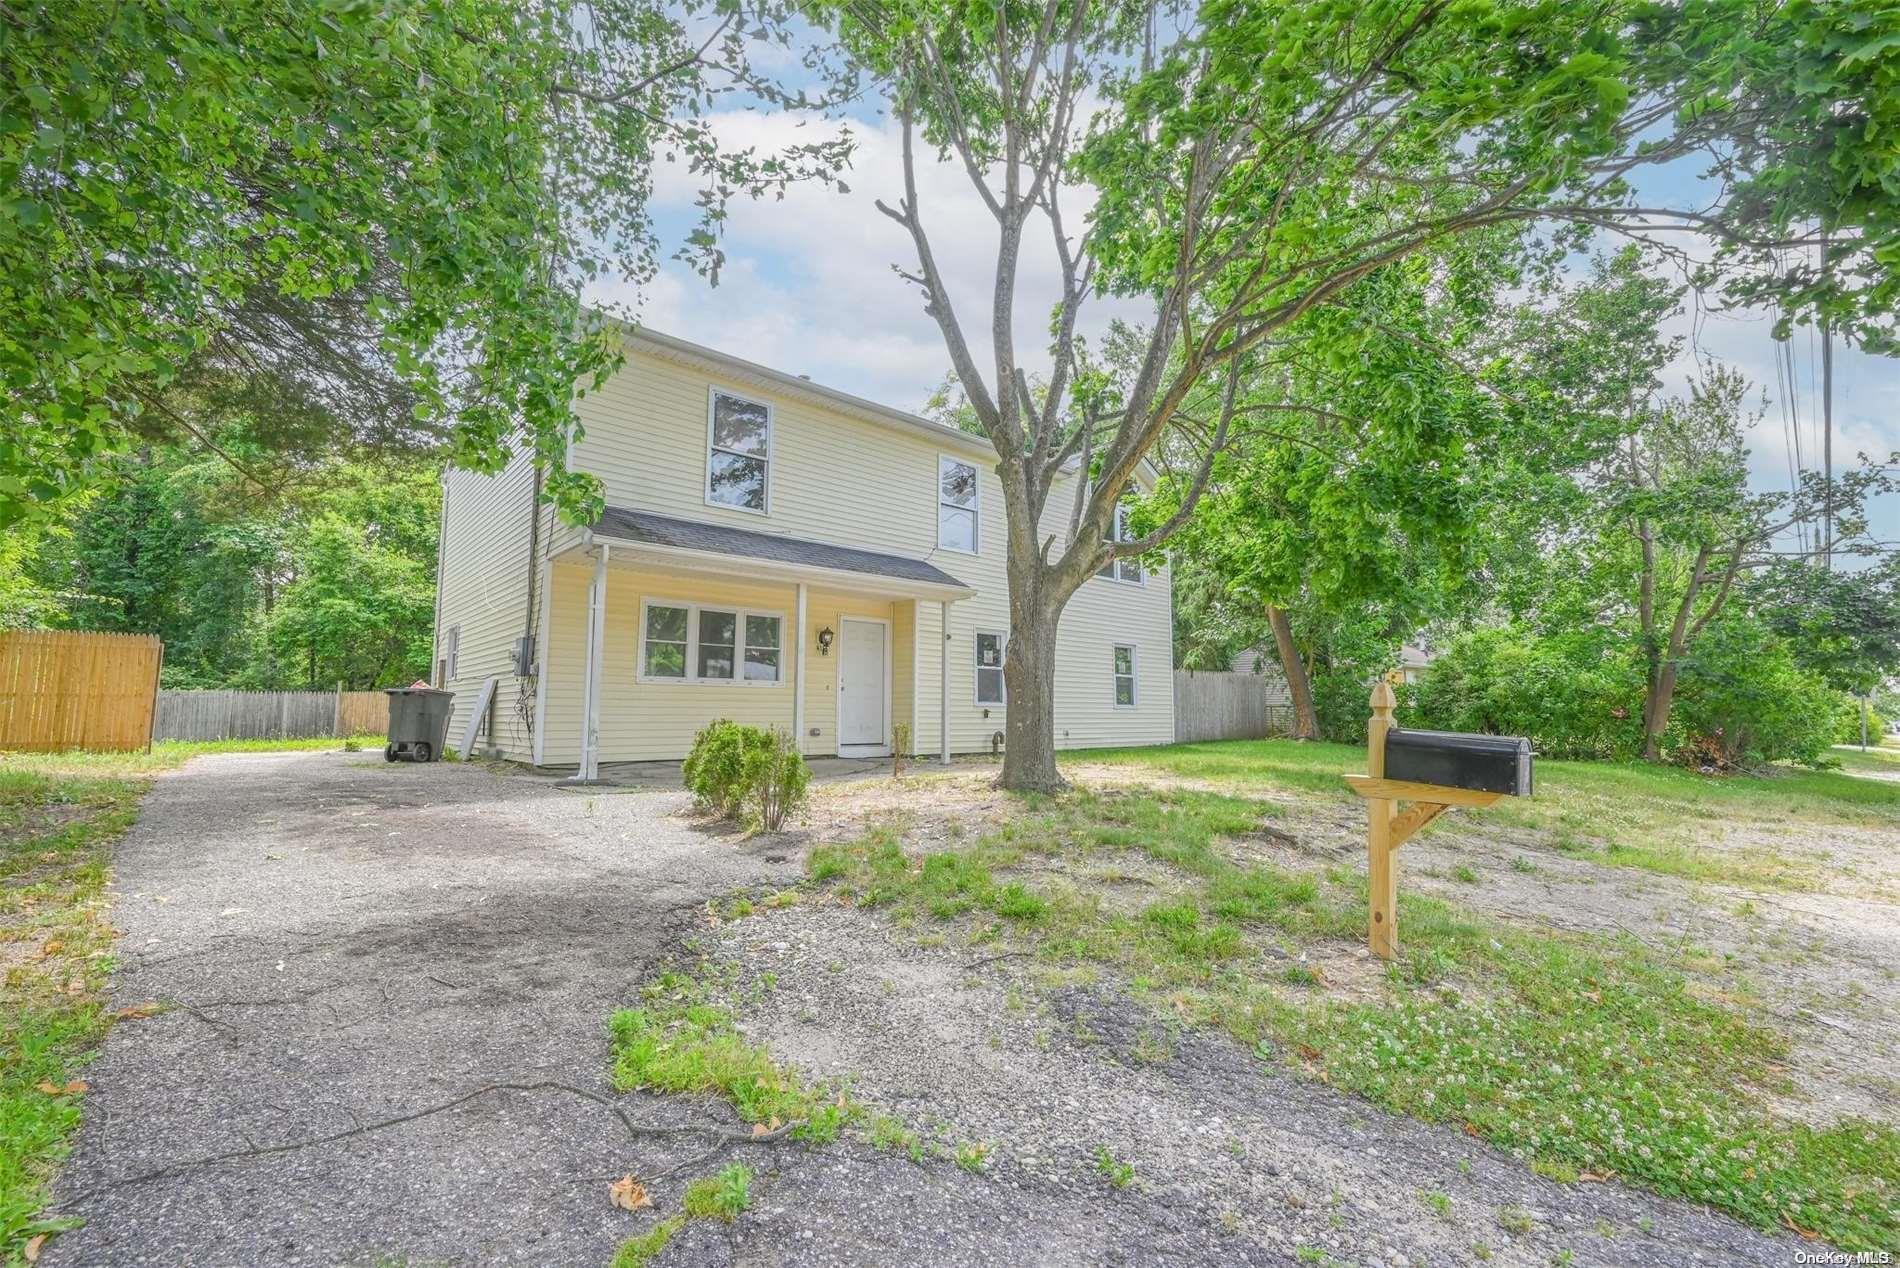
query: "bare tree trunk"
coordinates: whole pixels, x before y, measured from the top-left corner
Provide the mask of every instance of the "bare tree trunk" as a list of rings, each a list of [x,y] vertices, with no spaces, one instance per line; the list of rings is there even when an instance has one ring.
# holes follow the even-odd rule
[[[1007,741],[999,786],[1012,791],[1055,792],[1068,786],[1055,761],[1055,665],[1059,611],[1023,610],[1015,603],[1012,578],[1012,628],[1004,659],[1004,673],[1007,690]]]
[[[1294,713],[1293,738],[1300,740],[1317,740],[1320,734],[1307,669],[1294,642],[1290,621],[1284,609],[1269,604],[1267,610],[1284,679],[1287,685]]]

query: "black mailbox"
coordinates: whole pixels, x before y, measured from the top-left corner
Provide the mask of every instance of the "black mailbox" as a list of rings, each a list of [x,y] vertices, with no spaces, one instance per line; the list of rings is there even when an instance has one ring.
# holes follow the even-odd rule
[[[1532,750],[1528,738],[1394,728],[1386,736],[1384,775],[1389,779],[1524,796],[1532,793]]]

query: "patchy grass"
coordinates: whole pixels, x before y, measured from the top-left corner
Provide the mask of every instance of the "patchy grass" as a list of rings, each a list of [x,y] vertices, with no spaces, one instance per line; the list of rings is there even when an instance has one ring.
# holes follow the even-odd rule
[[[666,1093],[715,1095],[730,1102],[745,1121],[770,1127],[797,1123],[792,1136],[820,1145],[835,1140],[844,1127],[863,1118],[865,1109],[842,1090],[807,1083],[791,1070],[775,1062],[763,1046],[750,1043],[738,1032],[731,1009],[719,1001],[730,984],[709,962],[702,962],[696,975],[672,969],[642,989],[643,1005],[615,1012],[610,1021],[613,1052],[612,1078],[619,1091],[646,1089]]]
[[[338,747],[338,740],[155,744],[150,753],[0,753],[0,1075],[0,1261],[15,1262],[31,1238],[70,1226],[68,1222],[41,1216],[48,1184],[80,1120],[86,1088],[80,1073],[114,1019],[104,1008],[104,989],[112,964],[113,937],[105,898],[110,844],[130,826],[151,776],[197,755],[216,752]]]
[[[1024,797],[1019,816],[954,848],[910,856],[892,829],[813,852],[811,867],[859,904],[880,909],[898,924],[967,931],[969,943],[1013,947],[1052,966],[1101,965],[1181,1022],[1222,1028],[1250,1048],[1395,1111],[1459,1126],[1550,1172],[1620,1176],[1665,1194],[1714,1205],[1762,1228],[1798,1226],[1850,1249],[1882,1249],[1900,1240],[1900,1132],[1856,1120],[1825,1129],[1787,1123],[1769,1109],[1769,1093],[1783,1084],[1786,1040],[1727,1002],[1698,993],[1695,964],[1651,952],[1635,940],[1526,932],[1421,894],[1400,895],[1406,955],[1368,997],[1315,992],[1293,959],[1302,952],[1341,953],[1363,938],[1365,879],[1342,867],[1321,876],[1233,863],[1220,842],[1255,830],[1271,806],[1223,793],[1177,789]],[[1179,878],[1139,912],[1119,911],[1078,878],[1100,870],[1103,855],[1142,854]],[[1012,884],[1044,900],[1035,920],[1000,921],[999,895]]]
[[[643,1268],[659,1255],[677,1234],[692,1219],[715,1219],[728,1223],[749,1207],[752,1172],[744,1164],[733,1163],[723,1168],[715,1175],[702,1177],[691,1182],[684,1192],[681,1211],[661,1221],[646,1232],[623,1241],[609,1268]]]
[[[1767,847],[1709,848],[1711,825],[1742,824],[1792,837],[1811,826],[1842,824],[1900,829],[1900,781],[1877,781],[1839,772],[1777,767],[1763,774],[1708,776],[1682,768],[1641,763],[1564,762],[1539,759],[1536,796],[1526,799],[1505,798],[1492,808],[1460,812],[1470,825],[1497,824],[1546,831],[1556,849],[1597,862],[1682,877],[1771,889],[1810,889],[1824,880],[1824,860],[1808,855],[1791,856]],[[1356,746],[1265,740],[1213,742],[1146,749],[1097,750],[1074,754],[1077,761],[1145,769],[1239,793],[1288,792],[1325,795],[1345,803],[1354,800],[1338,776],[1365,770],[1365,750]],[[1885,751],[1834,750],[1832,755],[1890,771],[1900,770],[1900,749],[1890,765]]]

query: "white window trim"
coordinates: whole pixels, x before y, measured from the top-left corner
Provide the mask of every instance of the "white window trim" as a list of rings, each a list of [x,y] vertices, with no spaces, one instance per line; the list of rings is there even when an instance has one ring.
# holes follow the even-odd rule
[[[1098,570],[1090,579],[1142,588],[1146,587],[1149,570],[1137,557],[1110,558],[1107,565],[1115,575],[1104,575]],[[1113,519],[1113,542],[1124,542],[1132,539],[1126,533],[1123,522],[1127,514],[1127,505],[1118,502]],[[1132,580],[1121,575],[1121,567],[1125,564],[1133,564],[1140,567],[1141,577]]]
[[[998,638],[1000,654],[1006,658],[1008,638],[1006,632],[980,629],[972,631],[972,655],[973,677],[972,697],[974,705],[979,708],[1007,708],[1007,680],[1003,678],[1003,696],[1001,700],[987,701],[981,698],[980,691],[982,665],[977,659],[977,649],[980,639],[986,635]],[[998,661],[997,672],[1002,675],[1002,662]]]
[[[771,403],[716,385],[708,385],[703,501],[710,508],[757,516],[769,516],[771,512],[773,478],[775,469],[776,409]],[[736,505],[713,498],[712,481],[715,409],[716,398],[721,395],[766,409],[767,425],[765,462],[766,467],[763,510]]]
[[[636,652],[635,682],[642,685],[769,689],[786,687],[790,679],[787,662],[790,624],[784,612],[716,602],[701,603],[658,597],[642,597]],[[686,638],[686,675],[681,677],[653,676],[645,672],[649,608],[654,606],[685,609],[688,615]],[[699,622],[701,609],[735,614],[735,675],[732,679],[698,677]],[[769,681],[744,678],[745,622],[748,617],[770,617],[779,620],[780,640],[779,678]]]
[[[962,456],[938,451],[935,479],[935,503],[938,508],[937,545],[940,550],[980,556],[981,534],[983,523],[982,500],[982,468],[974,461]],[[975,475],[975,498],[971,507],[963,508],[944,501],[942,486],[942,466],[947,461],[971,468]],[[945,545],[942,534],[942,511],[947,505],[960,510],[969,510],[973,516],[972,547],[969,551]]]
[[[1136,711],[1140,704],[1139,673],[1139,646],[1134,644],[1111,644],[1111,708],[1121,711]],[[1130,673],[1126,676],[1130,679],[1131,689],[1131,702],[1127,704],[1120,703],[1117,698],[1115,688],[1121,675],[1115,670],[1115,652],[1125,648],[1130,652]]]
[[[445,654],[443,658],[445,662],[445,676],[447,681],[456,681],[459,677],[459,644],[461,628],[459,623],[449,627],[445,635]]]

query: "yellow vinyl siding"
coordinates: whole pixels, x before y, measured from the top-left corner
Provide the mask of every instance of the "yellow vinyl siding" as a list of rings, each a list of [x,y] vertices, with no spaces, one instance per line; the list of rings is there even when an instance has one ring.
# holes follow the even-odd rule
[[[896,610],[906,602],[809,590],[803,648],[796,634],[796,587],[780,581],[747,583],[614,566],[609,566],[600,717],[601,754],[606,761],[678,758],[688,750],[694,733],[712,719],[723,717],[751,725],[792,730],[797,656],[806,655],[806,704],[804,752],[826,756],[836,752],[836,643],[829,656],[818,653],[817,632],[827,626],[837,633],[842,616],[876,617],[897,624]],[[640,615],[649,600],[783,615],[781,681],[777,684],[638,681]],[[546,694],[543,763],[554,766],[578,763],[581,730],[587,606],[592,566],[555,564],[549,666],[540,689]],[[892,715],[902,718],[909,702],[900,702],[893,672]]]
[[[585,434],[573,449],[572,464],[601,478],[609,505],[927,560],[976,591],[950,608],[950,642],[943,641],[939,601],[810,593],[807,622],[806,752],[836,752],[835,658],[816,655],[815,632],[847,613],[890,619],[891,720],[911,722],[913,748],[928,755],[939,749],[939,658],[949,649],[951,747],[958,752],[988,751],[992,732],[1004,729],[1005,709],[974,703],[974,632],[1009,630],[1002,495],[992,456],[968,437],[914,433],[787,385],[754,381],[732,367],[652,350],[635,337],[624,369],[577,403]],[[1061,747],[1169,742],[1173,733],[1170,580],[1165,567],[1151,571],[1144,587],[1091,579],[1073,597],[1059,624],[1056,739]],[[781,704],[771,689],[664,686],[665,700],[641,693],[631,677],[642,585],[665,597],[693,602],[760,602],[794,619],[793,586],[777,581],[724,598],[726,580],[640,575],[616,566],[609,592],[607,683],[601,715],[603,760],[682,756],[696,727],[719,715],[791,727],[791,663]],[[705,497],[709,393],[714,386],[772,407],[768,515],[708,504]],[[578,760],[588,567],[573,555],[555,574],[547,664],[544,763],[565,764]],[[937,473],[940,454],[974,463],[979,473],[978,554],[937,549]],[[1121,641],[1139,647],[1137,708],[1113,708],[1112,646]],[[1065,479],[1053,490],[1044,519],[1044,535],[1065,531],[1074,485]],[[731,574],[744,577],[746,561],[735,558]]]
[[[520,687],[512,663],[513,642],[525,631],[533,467],[527,453],[518,451],[503,471],[491,476],[450,467],[444,477],[439,606],[429,681],[435,683],[435,664],[447,654],[449,630],[460,628],[455,678],[444,685],[456,693],[447,743],[458,747],[485,677],[498,678],[492,742],[510,759],[532,761],[531,725],[520,707]],[[490,737],[478,738],[477,750],[488,748]]]

